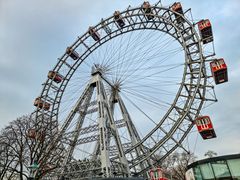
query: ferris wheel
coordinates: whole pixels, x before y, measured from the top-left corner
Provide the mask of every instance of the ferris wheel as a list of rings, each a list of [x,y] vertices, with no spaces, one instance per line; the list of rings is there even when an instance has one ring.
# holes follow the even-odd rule
[[[211,123],[209,117],[201,116],[200,111],[205,103],[211,101],[216,102],[212,76],[217,84],[227,81],[227,69],[224,60],[214,58],[213,38],[210,21],[205,19],[195,24],[191,17],[190,9],[185,11],[179,1],[168,7],[164,7],[159,3],[150,5],[147,1],[139,7],[134,8],[130,7],[123,11],[115,11],[111,17],[102,20],[96,25],[91,27],[71,45],[67,49],[63,56],[58,59],[58,63],[49,71],[47,80],[43,85],[43,89],[39,97],[34,101],[36,108],[35,114],[37,125],[45,130],[55,128],[46,147],[46,154],[37,158],[43,170],[46,165],[56,168],[45,176],[70,178],[105,177],[129,177],[134,175],[145,176],[148,170],[157,165],[179,147],[184,149],[183,142],[193,127],[197,118],[199,127],[205,122]],[[60,145],[64,154],[63,159],[56,164],[50,160],[53,152]],[[216,136],[213,128],[209,129],[201,129],[201,135],[207,139]],[[205,117],[205,121],[200,118]]]

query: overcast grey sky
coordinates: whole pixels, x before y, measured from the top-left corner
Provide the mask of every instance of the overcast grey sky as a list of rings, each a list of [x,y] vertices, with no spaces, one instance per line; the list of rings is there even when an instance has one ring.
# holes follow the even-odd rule
[[[73,42],[78,36],[86,32],[87,28],[91,25],[97,24],[101,19],[110,16],[116,10],[122,10],[127,9],[128,5],[135,6],[141,5],[143,1],[138,0],[53,0],[0,0],[0,106],[0,128],[4,127],[11,121],[22,115],[33,112],[33,101],[39,94],[41,89],[41,85],[46,79],[46,74],[57,62],[57,58],[63,54],[67,46]],[[213,28],[216,52],[219,57],[224,57],[227,63],[229,72],[229,82],[215,87],[216,93],[219,101],[202,112],[210,115],[214,121],[214,125],[218,138],[208,141],[203,141],[199,136],[195,147],[195,140],[191,143],[195,152],[201,157],[208,149],[214,150],[219,154],[240,153],[240,119],[239,115],[240,107],[240,85],[239,81],[240,77],[240,11],[240,0],[204,0],[200,1],[182,0],[182,3],[185,9],[191,8],[195,20],[199,20],[203,18],[209,18],[213,24]],[[170,5],[175,1],[163,0],[163,5]],[[196,132],[193,136],[191,139],[196,139]],[[149,1],[154,4],[157,1]]]

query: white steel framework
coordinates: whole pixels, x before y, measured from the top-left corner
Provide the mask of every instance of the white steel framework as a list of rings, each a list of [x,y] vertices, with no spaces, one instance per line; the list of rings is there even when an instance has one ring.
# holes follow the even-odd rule
[[[59,73],[63,77],[63,81],[57,84],[51,79],[46,79],[40,97],[51,105],[50,110],[37,109],[34,113],[38,128],[47,128],[43,123],[46,118],[59,122],[58,132],[50,138],[52,143],[46,146],[46,153],[37,159],[42,169],[48,164],[54,166],[54,170],[47,173],[47,177],[67,177],[73,179],[77,179],[89,177],[110,177],[117,176],[126,177],[134,175],[144,175],[148,169],[158,164],[178,147],[184,148],[182,143],[192,128],[194,119],[198,116],[205,102],[210,101],[216,101],[213,86],[207,78],[211,77],[206,62],[213,60],[214,52],[206,55],[203,51],[203,45],[193,23],[187,18],[189,10],[185,11],[183,15],[173,11],[168,7],[163,7],[158,3],[151,6],[153,19],[149,20],[141,7],[130,8],[120,13],[125,24],[122,28],[112,16],[103,20],[93,28],[101,35],[99,41],[95,41],[88,32],[78,38],[71,46],[72,51],[76,52],[80,55],[76,60],[72,59],[67,52],[61,57],[52,71]],[[154,124],[143,136],[136,126],[136,120],[140,122],[143,116]],[[162,115],[153,120],[147,112],[152,110],[142,108],[147,102],[159,107],[158,111],[165,111]],[[71,87],[78,84],[72,83],[75,76],[81,80],[80,91],[70,105],[64,102],[70,100],[74,93],[68,93]],[[57,162],[50,162],[51,152],[60,145],[64,150],[64,159]],[[170,59],[170,55],[180,50],[183,54],[183,61],[178,64],[160,65]],[[171,85],[172,82],[177,88],[170,102],[166,102],[160,99],[169,95],[170,91],[160,89],[165,85]],[[170,81],[170,73],[179,73],[174,70],[180,67],[181,75],[177,82]],[[172,40],[180,45],[180,48],[167,50],[171,45]],[[134,92],[124,88],[127,82],[134,91]],[[63,112],[63,103],[67,104],[68,112]],[[157,33],[167,35],[170,39],[157,35]],[[82,159],[75,158],[82,154],[87,154]],[[176,18],[176,14],[183,19],[180,23]],[[76,152],[79,146],[85,146],[80,151]],[[137,116],[133,108],[142,114]],[[162,58],[159,51],[167,55]],[[164,77],[161,73],[171,72]],[[125,128],[125,132],[121,133],[121,128]],[[139,104],[136,103],[136,99],[140,99]],[[115,43],[119,47],[114,49]],[[145,45],[141,45],[145,42],[149,42]],[[106,47],[104,53],[102,47]],[[161,80],[161,76],[166,80]],[[150,41],[151,37],[155,40]],[[133,42],[139,40],[139,43]],[[144,129],[144,123],[141,127]],[[124,92],[128,93],[127,97]]]

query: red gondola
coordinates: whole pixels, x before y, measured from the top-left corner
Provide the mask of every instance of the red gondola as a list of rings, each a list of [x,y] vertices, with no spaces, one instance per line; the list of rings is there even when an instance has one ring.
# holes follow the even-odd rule
[[[48,110],[50,109],[50,104],[46,102],[45,102],[39,97],[37,98],[36,98],[34,102],[34,106],[35,106],[41,109]]]
[[[198,22],[198,28],[204,45],[205,44],[206,44],[213,41],[213,36],[211,24],[209,20],[210,19],[205,19],[207,20],[202,20]]]
[[[95,41],[99,41],[100,39],[100,35],[93,27],[89,27],[88,33],[89,31],[89,33]]]
[[[43,142],[45,139],[45,133],[43,132],[36,132],[36,130],[34,129],[29,129],[27,133],[27,137],[30,137],[28,138],[39,140],[41,142]]]
[[[43,175],[47,174],[49,171],[55,169],[55,167],[50,165],[51,164],[47,164],[42,168],[41,172]]]
[[[45,139],[46,133],[43,131],[39,132],[36,134],[36,139],[41,142],[43,142]]]
[[[36,133],[35,129],[29,129],[27,132],[27,137],[32,138],[30,139],[35,139]]]
[[[114,14],[114,18],[117,23],[120,27],[121,28],[123,28],[125,25],[125,23],[122,16],[121,15],[119,11],[115,11]]]
[[[169,180],[165,177],[164,173],[165,174],[162,168],[154,168],[147,172],[148,179],[153,180]]]
[[[212,75],[214,79],[216,84],[218,84],[223,83],[228,81],[227,67],[226,63],[225,63],[223,58],[215,60],[211,62],[210,63],[210,64]]]
[[[154,18],[154,16],[150,14],[154,14],[152,12],[150,3],[148,1],[144,1],[143,6],[142,4],[142,8],[144,12],[145,13],[148,20],[150,20]]]
[[[72,50],[72,48],[71,47],[67,47],[66,52],[73,60],[77,60],[79,57],[79,55],[76,51]]]
[[[195,123],[197,127],[198,131],[201,135],[204,140],[207,139],[215,138],[216,136],[212,123],[209,116],[202,116],[198,117],[195,121]]]
[[[62,76],[56,72],[52,71],[49,71],[48,76],[48,78],[53,80],[54,82],[59,83],[62,81]]]
[[[176,2],[172,5],[171,9],[176,12],[179,13],[179,14],[174,14],[177,21],[177,23],[181,23],[185,20],[179,15],[180,14],[183,15],[184,15],[181,3],[180,2]]]

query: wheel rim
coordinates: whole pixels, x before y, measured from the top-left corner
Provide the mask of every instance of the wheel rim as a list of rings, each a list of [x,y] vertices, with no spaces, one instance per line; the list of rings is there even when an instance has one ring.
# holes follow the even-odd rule
[[[60,112],[60,104],[64,97],[64,93],[73,75],[90,55],[95,52],[106,43],[111,41],[121,35],[127,34],[137,30],[146,29],[156,30],[164,32],[170,35],[180,43],[185,53],[185,64],[182,79],[175,97],[171,105],[166,113],[151,131],[143,136],[140,142],[125,151],[126,155],[132,152],[137,146],[151,144],[155,145],[149,145],[149,152],[138,157],[131,159],[130,168],[133,168],[152,156],[156,153],[165,152],[161,154],[160,161],[166,157],[179,146],[193,126],[193,121],[199,113],[203,103],[206,91],[206,77],[201,74],[206,72],[205,68],[201,45],[199,38],[192,24],[184,17],[184,29],[177,24],[173,17],[174,13],[169,9],[156,6],[152,8],[156,15],[153,21],[148,21],[140,8],[129,9],[121,13],[125,18],[126,26],[121,29],[117,27],[113,17],[107,18],[93,28],[97,29],[100,33],[102,38],[101,37],[100,43],[93,41],[87,32],[77,40],[72,46],[74,50],[80,52],[81,56],[77,61],[73,61],[66,53],[60,58],[58,63],[53,70],[60,73],[64,76],[64,81],[55,88],[53,80],[48,79],[44,86],[41,96],[44,100],[51,103],[52,107],[51,111],[47,112],[37,109],[36,114],[36,118],[39,120],[42,115],[48,116],[52,119],[57,120]],[[174,122],[173,125],[164,132],[165,136],[153,143],[152,138],[157,134],[161,134],[164,129],[163,127],[167,121]],[[111,27],[112,31],[111,34],[107,34],[102,25],[103,23]],[[170,142],[170,148],[166,148],[165,145]],[[139,173],[143,172],[147,169],[142,169]],[[178,114],[178,118],[174,117]],[[177,133],[178,137],[174,137]]]

